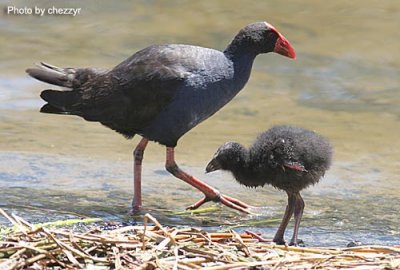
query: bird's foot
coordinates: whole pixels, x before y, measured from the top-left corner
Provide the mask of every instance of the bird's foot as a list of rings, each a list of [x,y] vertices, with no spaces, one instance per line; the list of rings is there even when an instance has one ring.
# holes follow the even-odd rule
[[[304,247],[306,246],[303,240],[299,239],[295,242],[291,241],[289,244],[289,246],[300,247]]]
[[[253,213],[249,210],[251,206],[235,198],[225,195],[222,194],[218,192],[218,193],[211,197],[206,195],[206,196],[194,204],[188,207],[187,206],[187,210],[193,210],[198,208],[205,203],[209,201],[220,202],[225,205],[231,208],[248,214],[252,214]]]
[[[288,245],[286,241],[283,240],[285,239],[275,239],[274,237],[273,241],[275,244],[280,245],[299,247],[305,247],[305,246],[304,242],[300,239],[299,239],[295,242],[291,241]]]
[[[285,246],[287,245],[286,241],[282,238],[277,239],[279,238],[275,238],[271,241],[278,245],[285,245]]]
[[[362,244],[362,242],[355,240],[353,240],[349,242],[346,246],[347,247],[352,247],[361,246]]]

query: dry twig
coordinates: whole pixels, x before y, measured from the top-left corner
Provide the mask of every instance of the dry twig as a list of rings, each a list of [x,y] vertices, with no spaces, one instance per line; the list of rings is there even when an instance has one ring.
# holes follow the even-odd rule
[[[52,268],[75,269],[79,268],[122,269],[181,269],[186,270],[197,269],[222,270],[235,268],[244,269],[255,267],[263,267],[272,269],[400,269],[400,247],[368,246],[362,246],[351,248],[306,248],[282,246],[271,243],[259,242],[258,237],[247,233],[240,234],[234,231],[227,233],[216,232],[206,233],[194,228],[177,228],[162,226],[155,218],[148,214],[145,215],[144,226],[129,226],[111,230],[103,230],[99,227],[92,228],[85,233],[79,232],[66,228],[40,228],[15,215],[9,215],[0,208],[0,214],[7,218],[15,228],[4,233],[0,242],[0,270],[35,268]],[[148,226],[150,220],[155,226]]]

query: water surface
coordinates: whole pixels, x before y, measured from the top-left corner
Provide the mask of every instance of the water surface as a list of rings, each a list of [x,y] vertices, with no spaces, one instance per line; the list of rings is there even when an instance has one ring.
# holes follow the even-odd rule
[[[139,138],[130,141],[96,123],[89,123],[79,118],[40,114],[38,110],[43,103],[39,97],[40,91],[50,87],[27,77],[23,71],[36,62],[44,61],[61,66],[82,66],[112,67],[139,49],[154,43],[185,43],[223,49],[241,27],[251,22],[265,20],[275,25],[291,42],[296,49],[298,57],[295,62],[275,54],[261,55],[256,60],[250,81],[242,92],[222,110],[187,134],[180,140],[176,156],[182,167],[228,194],[258,206],[264,206],[262,217],[249,217],[222,207],[219,211],[205,215],[183,217],[172,214],[202,197],[199,193],[166,173],[164,169],[165,148],[156,144],[150,144],[145,155],[143,182],[145,210],[150,211],[165,223],[220,227],[226,227],[249,221],[282,217],[286,201],[285,194],[270,187],[255,190],[242,187],[228,174],[220,172],[204,175],[204,167],[220,144],[233,140],[249,146],[257,133],[275,124],[294,124],[315,130],[330,139],[336,150],[333,166],[321,183],[305,191],[306,210],[300,233],[308,245],[344,245],[353,239],[368,244],[399,244],[400,178],[400,91],[400,62],[398,30],[400,23],[400,3],[394,0],[377,2],[353,1],[267,1],[142,1],[122,2],[92,1],[69,1],[67,6],[82,7],[82,13],[76,17],[62,16],[23,16],[0,14],[0,174],[0,207],[20,215],[33,222],[80,216],[95,216],[115,220],[131,219],[126,214],[131,201],[132,179],[132,151]],[[272,238],[278,222],[259,225],[252,229]],[[13,1],[14,6],[48,7],[54,4],[47,1]],[[8,7],[8,1],[0,1],[0,7]],[[66,2],[55,2],[55,6],[64,7]],[[0,224],[7,224],[6,220],[0,218]]]

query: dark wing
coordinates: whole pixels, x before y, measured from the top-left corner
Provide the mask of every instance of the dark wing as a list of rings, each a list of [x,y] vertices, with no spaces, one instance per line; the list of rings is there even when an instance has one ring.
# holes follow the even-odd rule
[[[107,126],[129,137],[133,136],[136,132],[140,134],[141,129],[145,127],[169,104],[184,81],[196,64],[190,53],[192,46],[176,45],[165,45],[163,46],[151,46],[136,53],[118,65],[109,72],[103,75],[103,79],[98,78],[88,83],[86,88],[83,87],[82,97],[79,111],[81,116],[90,121],[98,121]]]
[[[268,164],[267,170],[270,168],[277,168],[285,171],[286,169],[298,171],[307,172],[305,165],[307,165],[302,163],[302,159],[299,155],[298,150],[299,144],[296,138],[302,134],[295,128],[284,126],[276,126],[260,134],[252,147],[251,151],[256,154],[259,164]]]
[[[282,135],[274,142],[274,146],[271,150],[272,156],[275,163],[279,165],[284,171],[287,169],[303,172],[308,172],[301,160],[304,160],[300,156],[297,149],[299,146],[297,145],[296,138],[291,136],[291,134],[287,133]]]

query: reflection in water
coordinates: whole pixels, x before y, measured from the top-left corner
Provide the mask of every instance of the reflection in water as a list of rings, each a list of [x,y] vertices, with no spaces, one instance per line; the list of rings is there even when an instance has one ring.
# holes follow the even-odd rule
[[[294,45],[298,54],[296,62],[267,54],[257,58],[250,81],[243,91],[226,107],[182,138],[177,149],[177,157],[190,172],[227,193],[255,205],[266,206],[261,217],[250,217],[222,208],[217,212],[195,216],[178,216],[171,213],[181,210],[203,196],[190,187],[168,175],[163,168],[165,148],[152,143],[146,152],[143,178],[145,207],[166,223],[218,227],[273,218],[280,220],[286,201],[285,194],[270,187],[254,190],[241,187],[227,174],[204,175],[204,166],[220,144],[232,140],[249,145],[256,134],[274,124],[297,124],[314,130],[330,138],[336,148],[333,167],[319,184],[303,193],[307,206],[300,233],[304,241],[311,244],[343,245],[353,239],[366,243],[398,244],[399,226],[400,124],[400,67],[399,40],[395,38],[400,24],[400,4],[394,0],[365,5],[365,1],[285,1],[186,1],[168,1],[96,2],[68,1],[71,6],[82,7],[82,15],[74,17],[52,16],[0,16],[0,23],[0,152],[0,207],[37,222],[83,215],[118,220],[131,219],[126,215],[131,195],[131,152],[138,138],[129,141],[96,123],[88,123],[79,118],[39,114],[38,110],[42,103],[38,96],[41,90],[50,87],[27,78],[24,69],[41,60],[60,66],[87,66],[112,67],[139,49],[154,43],[187,43],[222,49],[242,26],[262,19],[273,23]],[[279,221],[251,228],[272,237]],[[12,1],[15,6],[27,6],[27,1]],[[32,5],[47,6],[48,2],[37,0]],[[0,8],[9,3],[0,0]]]

